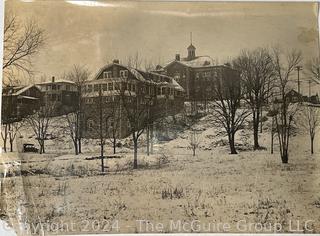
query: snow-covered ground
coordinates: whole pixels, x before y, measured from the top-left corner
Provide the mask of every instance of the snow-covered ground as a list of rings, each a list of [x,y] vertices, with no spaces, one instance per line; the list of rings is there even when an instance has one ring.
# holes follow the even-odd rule
[[[100,175],[100,160],[86,160],[86,157],[98,156],[99,148],[92,139],[85,141],[83,154],[75,156],[67,135],[56,129],[58,139],[47,141],[47,154],[24,154],[10,153],[1,157],[7,176],[12,176],[4,180],[7,215],[6,219],[16,228],[18,233],[23,232],[22,228],[17,226],[18,222],[27,222],[34,226],[40,226],[54,234],[84,232],[147,232],[151,233],[162,232],[192,232],[196,231],[207,232],[291,232],[298,229],[307,232],[320,232],[320,174],[319,170],[320,158],[320,149],[316,146],[315,155],[309,155],[309,140],[307,135],[301,132],[294,136],[290,145],[289,164],[281,164],[276,138],[275,153],[270,155],[270,144],[269,121],[265,122],[263,132],[260,136],[260,143],[267,149],[252,151],[252,135],[247,124],[237,135],[237,147],[240,152],[236,155],[229,155],[227,140],[222,130],[212,125],[210,115],[200,119],[192,128],[199,130],[200,147],[193,158],[189,145],[191,130],[185,130],[177,134],[177,138],[167,142],[156,143],[154,155],[147,156],[143,140],[138,155],[139,170],[132,170],[133,153],[128,145],[118,150],[121,158],[107,160],[108,174]],[[191,223],[198,219],[199,227],[172,227],[172,222]],[[31,142],[33,137],[25,130],[16,143]],[[222,228],[222,223],[229,224],[231,228]],[[148,228],[143,222],[137,220],[148,220]],[[153,226],[157,223],[163,224],[163,228]],[[106,152],[111,153],[110,144]],[[17,176],[20,170],[23,176]]]

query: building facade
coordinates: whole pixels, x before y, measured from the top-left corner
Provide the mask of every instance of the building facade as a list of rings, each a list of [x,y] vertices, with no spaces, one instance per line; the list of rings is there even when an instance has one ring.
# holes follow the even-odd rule
[[[171,61],[163,66],[157,66],[156,72],[160,73],[165,74],[172,77],[185,89],[186,93],[186,99],[190,101],[206,101],[213,100],[215,96],[214,91],[215,86],[219,83],[222,87],[227,84],[231,84],[240,88],[240,73],[236,70],[232,69],[229,65],[215,65],[214,61],[211,57],[207,56],[196,56],[196,50],[195,46],[191,44],[187,49],[188,53],[187,57],[183,58],[180,57],[180,54],[176,54],[175,59]]]
[[[38,110],[43,103],[43,94],[37,86],[33,85],[27,86],[16,86],[4,87],[2,90],[2,114],[2,124],[9,122],[19,121]]]
[[[119,138],[127,137],[130,133],[130,124],[128,112],[132,111],[132,115],[137,115],[137,123],[142,122],[138,126],[146,125],[146,120],[153,121],[162,117],[178,113],[183,109],[184,101],[184,89],[171,77],[151,72],[147,72],[118,64],[120,62],[116,60],[112,63],[102,68],[97,74],[93,80],[87,82],[82,88],[83,120],[83,137],[90,138],[96,138],[100,135],[111,136],[111,129],[116,129],[116,136]],[[100,133],[102,129],[105,134]]]
[[[78,102],[78,89],[76,85],[73,81],[65,80],[55,80],[55,77],[52,77],[52,80],[50,81],[37,84],[37,85],[44,95],[44,101],[46,105],[53,105],[53,115],[61,115],[66,114],[75,110],[77,106]]]

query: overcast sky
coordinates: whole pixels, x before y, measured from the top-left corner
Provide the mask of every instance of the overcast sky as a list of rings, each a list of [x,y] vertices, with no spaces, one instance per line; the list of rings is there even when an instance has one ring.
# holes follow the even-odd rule
[[[305,60],[315,56],[318,52],[318,40],[316,3],[205,3],[131,2],[91,2],[88,7],[88,1],[36,1],[26,0],[22,1],[8,0],[5,5],[5,12],[12,11],[21,19],[30,18],[35,18],[41,27],[45,29],[48,39],[45,47],[34,61],[38,78],[42,74],[59,76],[63,71],[69,70],[73,64],[84,64],[88,66],[94,75],[99,68],[114,58],[124,60],[128,55],[132,55],[138,52],[142,58],[155,63],[164,62],[173,59],[176,53],[186,56],[186,49],[190,42],[190,32],[193,32],[193,44],[197,47],[196,55],[208,55],[222,63],[229,58],[236,56],[242,48],[253,48],[261,46],[271,46],[277,44],[284,48],[297,48],[302,50]]]

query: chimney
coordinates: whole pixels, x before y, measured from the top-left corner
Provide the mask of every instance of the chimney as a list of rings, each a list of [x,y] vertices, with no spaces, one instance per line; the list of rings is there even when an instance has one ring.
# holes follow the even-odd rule
[[[115,64],[119,64],[119,59],[114,59],[113,62]]]
[[[55,81],[55,77],[53,75],[52,77],[52,83],[56,82]]]
[[[180,61],[180,54],[176,54],[175,56],[175,60],[178,61]]]

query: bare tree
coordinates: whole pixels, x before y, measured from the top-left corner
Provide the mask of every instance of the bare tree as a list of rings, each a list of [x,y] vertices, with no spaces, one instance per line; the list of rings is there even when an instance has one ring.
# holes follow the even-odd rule
[[[276,84],[278,92],[280,102],[276,103],[276,113],[275,118],[277,133],[279,141],[280,149],[280,154],[282,163],[288,163],[288,152],[289,148],[290,136],[292,132],[292,128],[293,120],[299,105],[290,103],[290,99],[287,98],[287,94],[289,90],[289,84],[290,77],[296,66],[301,62],[302,58],[300,51],[292,50],[286,53],[282,53],[279,48],[274,48],[272,52],[273,61],[274,75],[276,79]]]
[[[65,115],[65,117],[67,122],[68,128],[67,126],[69,136],[71,137],[74,147],[75,151],[75,155],[77,155],[79,154],[78,143],[79,137],[78,139],[79,131],[79,117],[76,112],[72,112]]]
[[[101,171],[104,172],[106,167],[104,162],[105,156],[105,154],[104,156],[106,140],[109,136],[109,129],[108,124],[111,116],[109,112],[108,111],[108,105],[106,102],[106,98],[103,94],[103,89],[101,84],[96,84],[94,85],[94,89],[97,93],[98,91],[98,96],[94,99],[94,103],[91,105],[93,109],[93,115],[95,116],[93,120],[96,121],[93,125],[91,131],[95,133],[98,138],[99,142],[100,150],[101,168]]]
[[[235,135],[237,131],[241,128],[243,123],[250,114],[250,111],[244,107],[242,109],[240,106],[242,95],[240,87],[240,84],[231,77],[228,77],[223,83],[220,81],[215,85],[213,90],[215,98],[214,103],[213,101],[214,106],[213,110],[214,122],[217,126],[222,126],[225,130],[228,136],[228,140],[230,148],[231,154],[237,154],[235,146]]]
[[[47,138],[47,133],[52,117],[54,106],[54,104],[46,104],[42,106],[41,106],[39,110],[34,113],[34,114],[29,116],[26,118],[26,122],[32,129],[40,146],[40,154],[45,153],[45,141]]]
[[[312,155],[314,152],[314,142],[315,136],[319,128],[320,124],[320,107],[311,106],[307,106],[302,110],[300,124],[304,129],[308,131],[310,138],[310,149]]]
[[[32,57],[38,53],[40,49],[43,45],[45,40],[44,34],[44,30],[39,27],[34,20],[30,20],[23,24],[15,16],[10,13],[8,13],[5,18],[4,29],[4,47],[3,52],[4,52],[2,69],[4,74],[8,81],[3,80],[3,84],[11,84],[14,82],[10,80],[13,78],[12,74],[20,71],[29,74],[33,72],[31,68],[32,66]]]
[[[198,148],[200,144],[200,134],[196,131],[198,130],[192,129],[191,134],[189,138],[189,143],[191,150],[192,148],[193,156],[197,155],[196,154],[196,151]]]
[[[9,124],[7,123],[3,124],[2,122],[1,136],[3,141],[3,148],[4,152],[7,152],[7,143],[9,132]]]
[[[138,159],[137,161],[138,153],[138,141],[140,137],[144,131],[148,123],[148,111],[150,104],[154,102],[155,96],[146,96],[145,92],[147,89],[147,81],[135,81],[134,89],[128,89],[127,88],[128,80],[124,78],[122,83],[121,83],[119,88],[116,88],[119,92],[122,104],[124,108],[125,112],[129,125],[130,135],[131,133],[134,145],[134,155],[133,168],[136,169],[138,168]],[[134,92],[130,91],[134,90]]]
[[[274,84],[273,69],[272,59],[267,49],[263,48],[258,48],[251,51],[247,50],[243,50],[238,57],[234,60],[234,64],[235,68],[241,72],[241,80],[244,94],[244,98],[247,103],[251,108],[253,123],[254,145],[254,149],[259,149],[259,122],[262,128],[262,109],[270,95],[271,95],[270,91],[272,90]]]
[[[132,68],[141,69],[142,63],[142,59],[139,54],[139,52],[137,52],[133,55],[129,55],[126,60],[126,64],[127,66]]]
[[[75,117],[72,120],[72,125],[74,126],[73,131],[75,131],[74,136],[75,140],[74,144],[75,145],[75,150],[79,150],[76,152],[81,153],[82,128],[82,124],[85,123],[82,121],[83,115],[83,107],[82,90],[84,85],[86,81],[88,81],[90,74],[89,70],[84,66],[76,65],[74,65],[71,71],[65,75],[66,78],[76,83],[77,89],[77,93],[76,109],[74,112]]]
[[[17,134],[18,134],[20,129],[23,125],[23,124],[22,120],[21,122],[14,122],[10,124],[9,125],[9,138],[10,148],[10,152],[13,152],[13,143],[15,139]]]

